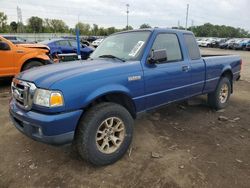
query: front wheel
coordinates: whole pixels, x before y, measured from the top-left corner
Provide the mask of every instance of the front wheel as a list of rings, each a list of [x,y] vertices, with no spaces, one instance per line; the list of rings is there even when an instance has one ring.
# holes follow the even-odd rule
[[[129,112],[122,106],[114,103],[100,103],[90,109],[80,121],[75,135],[75,147],[82,158],[88,162],[94,165],[100,166],[101,165],[107,165],[115,162],[121,158],[125,153],[130,145],[132,140],[133,130],[133,119]]]
[[[209,93],[208,96],[208,102],[211,107],[217,110],[225,108],[227,106],[229,98],[230,98],[231,90],[231,83],[229,78],[227,77],[222,77],[220,80],[216,89],[213,93]]]

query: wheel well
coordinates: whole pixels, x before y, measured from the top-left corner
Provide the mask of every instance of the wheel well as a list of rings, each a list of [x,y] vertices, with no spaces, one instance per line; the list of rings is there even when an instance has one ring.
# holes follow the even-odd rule
[[[26,65],[31,62],[33,61],[37,61],[43,63],[41,64],[45,65],[45,63],[43,59],[35,58],[31,58],[33,59],[29,59],[24,62],[21,68],[21,70],[22,72],[25,66]]]
[[[118,104],[119,104],[127,109],[134,119],[136,118],[136,109],[134,103],[131,98],[127,95],[123,93],[110,93],[97,98],[88,105],[85,109],[88,109],[97,104],[103,102],[112,102]]]
[[[233,93],[233,75],[231,70],[227,70],[224,72],[223,73],[221,77],[225,77],[229,78],[231,85],[231,93]]]

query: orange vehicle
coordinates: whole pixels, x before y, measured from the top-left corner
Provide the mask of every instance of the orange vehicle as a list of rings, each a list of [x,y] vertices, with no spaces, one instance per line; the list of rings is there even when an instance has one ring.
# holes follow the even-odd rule
[[[51,64],[52,62],[49,56],[49,47],[39,44],[14,44],[8,40],[0,36],[0,77],[3,77],[14,76],[20,72],[31,68],[48,64]]]

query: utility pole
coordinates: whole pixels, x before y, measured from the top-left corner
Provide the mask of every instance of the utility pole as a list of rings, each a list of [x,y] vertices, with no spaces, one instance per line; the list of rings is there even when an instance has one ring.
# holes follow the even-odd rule
[[[191,25],[191,31],[193,31],[194,24],[194,20],[192,20]]]
[[[79,60],[81,60],[81,56],[80,45],[80,33],[79,26],[79,22],[80,18],[79,20],[80,15],[78,15],[78,23],[76,29],[76,33],[77,47],[77,56]]]
[[[180,20],[178,20],[178,29],[180,29]]]
[[[129,23],[128,22],[129,8],[129,4],[126,4],[127,9],[126,14],[127,12],[127,31],[128,29],[129,24],[128,26]]]
[[[189,9],[189,4],[187,4],[186,18],[185,30],[187,30],[188,19]]]
[[[17,5],[17,23],[18,25],[17,32],[22,32],[23,21],[22,20],[22,14],[21,7],[20,9]]]

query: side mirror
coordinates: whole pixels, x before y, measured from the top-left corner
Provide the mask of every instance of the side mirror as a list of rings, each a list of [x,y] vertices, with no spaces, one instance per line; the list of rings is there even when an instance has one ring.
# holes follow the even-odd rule
[[[150,55],[149,60],[148,60],[150,64],[160,63],[166,61],[167,61],[167,53],[165,49],[162,49],[158,50],[152,50],[151,54]]]
[[[5,51],[10,50],[10,46],[6,43],[4,42],[0,42],[0,50]]]

